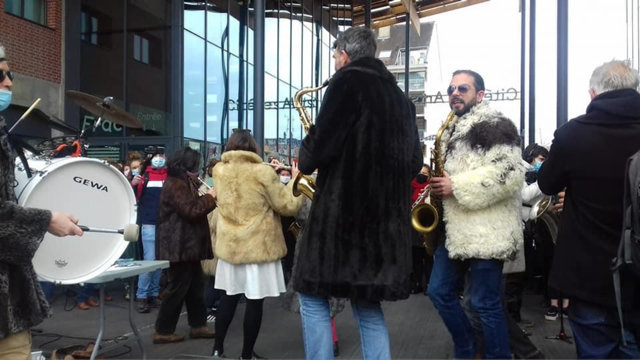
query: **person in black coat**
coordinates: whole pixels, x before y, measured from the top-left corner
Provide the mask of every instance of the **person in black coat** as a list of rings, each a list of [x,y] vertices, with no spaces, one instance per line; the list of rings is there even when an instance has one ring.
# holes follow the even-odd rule
[[[562,290],[571,300],[568,311],[569,319],[576,342],[577,355],[581,358],[640,358],[640,353],[631,333],[627,332],[625,336],[630,340],[629,346],[622,346],[620,326],[617,315],[611,269],[611,261],[616,255],[622,227],[624,179],[626,159],[640,148],[640,96],[637,91],[640,80],[637,72],[622,61],[611,61],[596,68],[591,76],[589,92],[592,100],[585,114],[574,119],[556,130],[548,159],[542,165],[538,177],[539,188],[546,194],[554,194],[566,188],[564,207],[549,282],[550,286]],[[624,306],[628,309],[638,310],[638,303],[631,299],[638,281],[623,278],[623,293],[627,295]]]
[[[399,88],[394,77],[375,56],[376,46],[375,35],[368,29],[359,27],[349,29],[339,35],[334,45],[335,73],[326,92],[315,124],[304,139],[300,151],[299,170],[307,175],[318,169],[317,186],[310,212],[299,245],[299,257],[292,280],[294,290],[299,291],[306,357],[328,359],[333,357],[328,297],[349,298],[364,341],[364,358],[389,358],[388,334],[379,301],[404,299],[409,296],[411,267],[410,182],[423,163],[415,119],[415,107]]]

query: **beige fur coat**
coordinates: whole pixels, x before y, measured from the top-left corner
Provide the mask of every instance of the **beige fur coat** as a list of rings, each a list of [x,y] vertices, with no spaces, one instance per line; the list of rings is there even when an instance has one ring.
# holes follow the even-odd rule
[[[304,197],[294,197],[292,192],[293,180],[286,186],[281,183],[273,168],[262,163],[262,158],[253,152],[243,151],[229,151],[222,154],[221,161],[213,169],[213,178],[217,194],[218,214],[217,220],[215,256],[233,264],[260,263],[278,260],[285,256],[287,251],[281,226],[280,215],[294,216],[303,203]]]

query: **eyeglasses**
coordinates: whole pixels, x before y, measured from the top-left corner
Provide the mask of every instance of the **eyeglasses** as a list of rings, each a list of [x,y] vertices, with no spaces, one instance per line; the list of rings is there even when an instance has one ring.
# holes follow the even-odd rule
[[[3,82],[7,76],[11,81],[13,81],[14,77],[11,71],[0,70],[0,82]]]
[[[456,89],[457,89],[460,94],[466,94],[471,88],[471,86],[466,84],[462,84],[458,86],[452,85],[450,85],[447,89],[447,93],[450,97],[453,94]]]

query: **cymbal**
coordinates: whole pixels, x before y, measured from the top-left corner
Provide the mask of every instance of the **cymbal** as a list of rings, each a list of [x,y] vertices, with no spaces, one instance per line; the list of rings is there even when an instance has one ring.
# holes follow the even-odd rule
[[[94,115],[99,116],[112,122],[121,125],[131,128],[142,128],[142,124],[136,117],[115,105],[115,104],[110,103],[109,98],[102,99],[82,92],[71,90],[66,91],[66,96],[78,105]]]

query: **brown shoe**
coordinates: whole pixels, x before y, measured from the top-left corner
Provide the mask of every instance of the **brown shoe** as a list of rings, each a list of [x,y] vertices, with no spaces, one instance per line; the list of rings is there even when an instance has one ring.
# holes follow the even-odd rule
[[[156,344],[162,344],[180,342],[184,340],[184,336],[173,333],[171,334],[164,334],[154,333],[153,338],[153,343]]]
[[[81,310],[87,310],[91,308],[91,306],[85,302],[82,302],[77,304],[77,308]]]
[[[86,304],[91,306],[93,307],[97,307],[99,306],[99,302],[93,298],[89,298],[86,302]]]
[[[196,328],[192,328],[189,335],[192,338],[214,338],[215,336],[215,332],[213,329],[209,328],[206,326]]]

